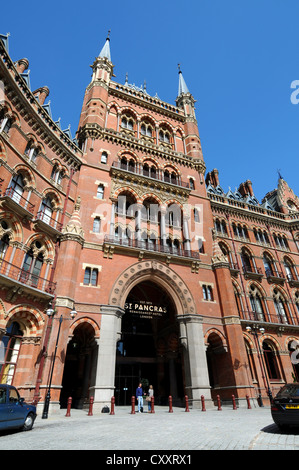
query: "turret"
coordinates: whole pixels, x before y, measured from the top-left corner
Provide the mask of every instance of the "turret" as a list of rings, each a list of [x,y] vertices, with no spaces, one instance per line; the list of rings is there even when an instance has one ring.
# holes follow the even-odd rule
[[[79,125],[77,141],[82,142],[88,137],[88,132],[86,133],[88,124],[97,124],[101,127],[105,127],[105,122],[107,109],[108,95],[108,90],[111,78],[113,75],[113,65],[111,61],[110,44],[109,33],[106,41],[98,57],[97,56],[91,66],[92,70],[92,79],[86,90]]]
[[[186,151],[187,155],[191,156],[195,159],[203,160],[201,145],[199,136],[197,122],[195,114],[195,100],[191,93],[190,93],[185,81],[179,64],[179,79],[178,96],[176,100],[177,107],[181,108],[184,112],[185,118],[185,122],[184,127],[186,138],[185,137]]]

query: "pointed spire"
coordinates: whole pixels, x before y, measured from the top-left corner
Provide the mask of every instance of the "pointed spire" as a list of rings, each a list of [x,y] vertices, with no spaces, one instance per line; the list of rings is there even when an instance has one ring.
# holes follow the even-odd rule
[[[178,96],[180,96],[182,94],[186,94],[190,93],[187,86],[182,74],[182,71],[180,69],[180,64],[178,64],[179,72],[179,81]]]
[[[107,35],[106,41],[100,53],[99,57],[103,58],[107,58],[111,63],[110,43],[110,37],[109,39],[110,33],[111,32],[109,29],[108,33],[108,37]]]

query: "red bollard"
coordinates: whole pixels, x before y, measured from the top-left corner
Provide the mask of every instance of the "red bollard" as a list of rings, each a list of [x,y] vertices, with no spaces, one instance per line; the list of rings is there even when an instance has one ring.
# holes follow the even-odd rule
[[[221,402],[220,397],[221,396],[217,395],[217,401],[218,407],[218,411],[222,410],[221,406]]]
[[[115,397],[113,397],[115,396],[111,397],[111,410],[110,415],[115,415],[114,409],[115,401]]]
[[[233,409],[233,410],[237,410],[236,401],[235,402],[235,397],[236,396],[232,395]]]
[[[172,396],[169,396],[169,413],[173,413],[172,402]]]
[[[246,395],[247,404],[247,408],[250,409],[251,409],[251,407],[250,400],[248,395]]]
[[[135,396],[132,396],[131,401],[132,408],[131,413],[131,414],[135,414]]]
[[[206,411],[205,404],[204,396],[202,394],[201,396],[202,410],[202,411]]]
[[[189,412],[190,411],[189,408],[188,400],[188,396],[186,394],[185,398],[186,406],[185,412]]]
[[[155,413],[154,406],[154,397],[151,397],[151,413]]]
[[[72,401],[72,397],[69,397],[68,400],[67,407],[67,411],[65,416],[68,417],[72,416],[71,415],[70,413]]]
[[[93,407],[94,397],[90,397],[89,404],[89,409],[88,416],[93,416]]]

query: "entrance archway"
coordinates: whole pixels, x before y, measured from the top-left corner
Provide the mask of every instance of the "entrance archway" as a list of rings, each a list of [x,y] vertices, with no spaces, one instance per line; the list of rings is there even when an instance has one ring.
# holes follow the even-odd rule
[[[117,345],[115,384],[116,405],[129,405],[140,381],[147,392],[149,385],[154,385],[155,404],[167,404],[169,394],[173,397],[174,404],[182,403],[184,392],[182,356],[181,347],[179,343],[179,326],[176,320],[177,314],[176,307],[171,296],[157,282],[147,279],[135,285],[127,295],[124,307],[125,312],[122,318],[121,338]]]
[[[60,399],[60,404],[63,409],[67,406],[68,397],[72,397],[72,408],[82,409],[84,404],[88,403],[90,387],[94,385],[95,381],[95,375],[97,356],[97,343],[95,339],[95,330],[92,324],[88,321],[80,323],[74,330],[72,340],[68,343],[62,383],[62,389]]]
[[[99,408],[106,404],[110,405],[111,398],[115,393],[115,369],[117,354],[116,343],[120,347],[122,318],[125,314],[125,305],[132,290],[140,284],[150,282],[159,287],[158,302],[162,294],[167,294],[172,303],[176,323],[168,323],[168,330],[174,335],[172,339],[176,338],[178,346],[175,351],[183,352],[183,367],[185,383],[185,392],[193,401],[193,406],[197,407],[201,401],[201,396],[204,395],[206,401],[211,399],[207,368],[202,322],[204,318],[197,313],[195,303],[190,290],[182,278],[166,264],[155,260],[145,260],[132,265],[125,269],[115,281],[110,293],[108,304],[101,304],[101,332],[99,343],[96,382],[94,388],[94,402]],[[179,336],[177,332],[176,321],[179,326]],[[158,364],[158,356],[156,347],[156,359]],[[180,379],[176,376],[178,384]],[[162,376],[166,378],[166,374]]]

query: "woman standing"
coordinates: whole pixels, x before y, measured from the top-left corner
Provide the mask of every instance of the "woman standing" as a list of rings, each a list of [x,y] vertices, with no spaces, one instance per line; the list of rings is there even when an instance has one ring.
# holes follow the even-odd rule
[[[151,399],[154,395],[154,393],[153,386],[151,385],[149,386],[148,395],[149,398],[148,403],[148,410],[150,413],[151,409]]]

